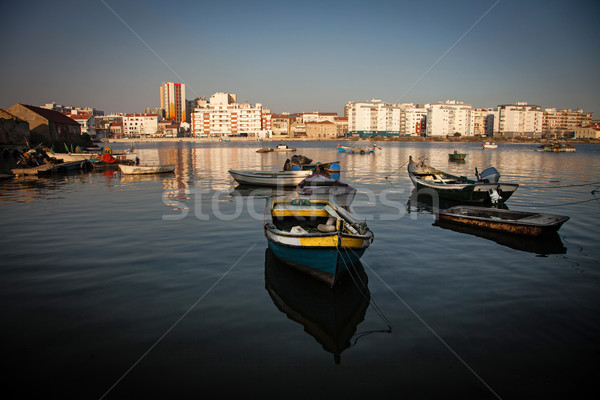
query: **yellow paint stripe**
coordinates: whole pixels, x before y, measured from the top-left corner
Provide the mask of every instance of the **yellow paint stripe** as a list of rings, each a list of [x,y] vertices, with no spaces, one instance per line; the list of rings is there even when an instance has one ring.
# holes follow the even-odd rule
[[[330,215],[324,210],[306,209],[274,209],[271,216],[276,217],[300,216],[303,217],[326,217]]]

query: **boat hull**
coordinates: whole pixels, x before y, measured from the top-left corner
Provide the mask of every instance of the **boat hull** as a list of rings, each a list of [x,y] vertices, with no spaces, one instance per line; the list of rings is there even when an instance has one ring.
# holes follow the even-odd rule
[[[459,206],[438,212],[436,220],[454,224],[518,235],[534,237],[555,232],[570,218],[566,216],[541,213],[520,212],[503,209],[491,209],[480,207],[467,207]]]
[[[277,258],[293,267],[333,286],[340,275],[344,273],[350,267],[358,263],[368,246],[368,240],[351,240],[351,238],[342,238],[342,244],[338,249],[336,245],[338,240],[337,234],[318,237],[311,241],[313,245],[302,245],[307,238],[292,237],[275,233],[272,228],[265,226],[265,234],[268,240],[268,245]]]
[[[229,170],[230,175],[240,184],[247,185],[270,186],[296,186],[303,180],[313,172],[308,170],[292,171],[280,171],[276,172],[256,171],[251,171]]]
[[[493,201],[490,192],[496,193],[500,196],[501,202],[505,202],[514,192],[518,188],[519,184],[496,182],[490,183],[486,182],[469,180],[464,177],[459,177],[448,174],[428,166],[418,166],[414,164],[411,157],[407,168],[409,176],[414,185],[418,190],[427,189],[435,191],[440,198],[456,202],[462,202],[472,204],[491,204]]]
[[[119,164],[119,168],[123,174],[129,175],[152,174],[156,174],[173,172],[176,166],[172,165],[154,166],[149,166],[129,165]]]

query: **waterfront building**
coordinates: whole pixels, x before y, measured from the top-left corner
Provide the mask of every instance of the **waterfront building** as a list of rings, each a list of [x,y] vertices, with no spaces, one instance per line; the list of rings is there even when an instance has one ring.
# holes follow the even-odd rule
[[[108,133],[109,131],[111,137],[118,138],[122,138],[123,136],[123,120],[121,119],[122,120],[110,122],[108,126]]]
[[[185,122],[187,121],[186,111],[185,88],[185,84],[170,82],[163,82],[160,88],[160,95],[161,107],[164,111],[164,118],[173,120],[178,123]]]
[[[270,110],[263,108],[262,104],[258,103],[254,105],[247,103],[236,104],[236,95],[220,92],[214,94],[204,106],[196,108],[192,116],[192,123],[191,128],[193,136],[200,137],[206,137],[211,136],[220,137],[231,136],[258,137],[266,134],[270,135],[271,131],[271,119],[272,115]]]
[[[425,127],[426,111],[425,107],[416,107],[411,103],[400,103],[384,102],[379,99],[372,99],[365,102],[349,102],[345,107],[345,114],[348,119],[348,135],[368,136],[388,136],[411,135],[419,135]]]
[[[541,137],[543,122],[543,112],[538,105],[530,105],[526,102],[518,102],[514,104],[499,105],[497,111],[497,118],[494,119],[494,136],[511,138],[520,136],[524,137],[537,138]]]
[[[158,124],[160,116],[157,114],[127,114],[123,116],[123,134],[125,138],[144,137],[148,137],[157,136],[158,128]]]
[[[472,106],[456,100],[445,100],[447,101],[432,104],[428,107],[426,132],[428,137],[437,136],[453,136],[459,134],[462,136],[474,136],[474,114]]]
[[[302,121],[305,125],[306,124],[310,122],[319,122],[328,121],[333,123],[334,122],[336,117],[337,117],[337,113],[323,113],[315,111],[316,112],[306,112],[302,113]]]
[[[543,112],[542,134],[548,137],[559,138],[567,136],[572,136],[576,128],[590,125],[593,113],[582,111],[584,110],[578,109],[574,110],[568,109],[557,110],[556,108],[545,108]]]
[[[600,122],[595,124],[589,124],[583,127],[578,127],[574,128],[573,135],[574,139],[600,139]]]
[[[490,108],[479,108],[473,110],[474,120],[473,130],[474,136],[485,137],[493,137],[493,130],[495,114],[495,110]]]
[[[178,124],[171,119],[163,119],[158,122],[158,127],[157,131],[156,136],[161,137],[168,137],[172,138],[174,137],[178,137],[179,135],[180,124]]]
[[[37,134],[43,136],[48,140],[65,139],[76,139],[80,137],[81,133],[81,127],[79,123],[60,112],[35,106],[17,103],[5,110],[11,114],[29,123],[30,130],[32,134]]]
[[[40,107],[47,109],[60,112],[66,114],[75,114],[80,113],[87,114],[91,114],[95,117],[104,115],[104,111],[91,107],[66,106],[56,104],[55,102],[50,102],[52,103],[47,103]]]
[[[25,144],[30,132],[28,122],[16,116],[5,110],[0,109],[0,143],[5,144]]]
[[[81,113],[75,110],[75,113],[68,114],[68,116],[80,124],[81,128],[81,134],[87,134],[94,139],[96,135],[95,124],[95,118],[93,114],[89,113]]]
[[[337,135],[337,137],[346,137],[348,133],[348,118],[346,117],[341,117],[337,116],[333,118],[336,125]]]
[[[309,139],[314,139],[318,140],[327,139],[336,139],[338,136],[338,132],[337,125],[333,122],[326,120],[321,122],[313,121],[308,122],[305,124],[306,130],[306,137]]]

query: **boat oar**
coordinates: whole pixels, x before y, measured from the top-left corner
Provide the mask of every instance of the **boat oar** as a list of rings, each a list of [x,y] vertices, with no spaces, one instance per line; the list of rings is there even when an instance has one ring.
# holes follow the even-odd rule
[[[338,214],[331,206],[327,205],[324,208],[325,211],[335,218],[339,220],[343,220],[349,223],[345,223],[345,227],[353,234],[358,235],[358,231],[353,227],[351,225],[350,221],[347,221]]]

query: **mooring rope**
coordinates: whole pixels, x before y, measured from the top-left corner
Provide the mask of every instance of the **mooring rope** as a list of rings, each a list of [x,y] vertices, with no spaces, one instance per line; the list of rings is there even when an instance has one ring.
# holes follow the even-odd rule
[[[549,186],[539,186],[531,185],[523,184],[525,185],[520,185],[520,187],[530,188],[541,189],[552,189],[559,188],[578,187],[594,185],[600,185],[600,181],[598,182],[593,182],[578,184],[563,185]],[[597,190],[600,186],[598,186],[592,193]]]
[[[369,306],[373,308],[377,314],[387,326],[387,329],[377,330],[370,330],[358,333],[354,335],[354,342],[349,346],[352,347],[357,343],[359,339],[373,333],[391,333],[392,329],[391,324],[375,301],[371,295],[367,297],[366,293],[368,292],[367,284],[363,281],[358,272],[353,265],[348,265],[344,259],[340,251],[345,251],[347,253],[353,250],[347,250],[340,245],[338,248],[338,255],[340,256],[345,268],[350,273],[348,273],[357,289],[358,289],[365,300],[369,302]],[[353,273],[349,270],[352,268]],[[356,279],[354,276],[356,273]]]

